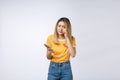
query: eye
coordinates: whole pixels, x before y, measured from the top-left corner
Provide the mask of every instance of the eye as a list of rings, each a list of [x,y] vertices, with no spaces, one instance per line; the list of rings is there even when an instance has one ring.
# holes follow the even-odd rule
[[[63,26],[64,29],[67,27]]]
[[[61,27],[61,25],[56,26],[59,27]]]

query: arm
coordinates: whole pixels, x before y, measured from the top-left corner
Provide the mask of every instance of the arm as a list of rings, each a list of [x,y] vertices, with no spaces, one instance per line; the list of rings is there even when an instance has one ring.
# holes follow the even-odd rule
[[[50,47],[51,46],[45,45],[47,44],[44,44],[47,49],[47,56],[46,54],[47,59],[51,60],[52,59],[52,55],[50,55],[54,52],[53,51]]]
[[[64,29],[64,35],[67,43],[68,49],[70,53],[71,56],[74,57],[76,56],[76,48],[72,46],[72,44],[68,36],[68,33],[66,29]]]
[[[51,60],[52,59],[52,55],[51,55],[52,53],[52,49],[48,48],[47,49],[47,56],[46,54],[47,59]]]
[[[71,56],[74,57],[76,56],[76,48],[72,46],[72,45],[68,37],[65,37],[67,42],[68,49],[70,53]]]

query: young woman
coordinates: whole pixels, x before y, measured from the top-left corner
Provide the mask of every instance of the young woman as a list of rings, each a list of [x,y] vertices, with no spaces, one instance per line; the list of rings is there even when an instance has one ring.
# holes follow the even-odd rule
[[[70,60],[70,56],[73,57],[77,56],[76,55],[76,47],[75,49],[76,43],[75,39],[72,35],[71,26],[70,20],[68,18],[64,17],[60,18],[57,22],[55,27],[55,31],[54,34],[48,36],[46,43],[47,51],[47,56],[46,54],[47,59],[51,60],[50,62],[48,74],[48,80],[73,80],[73,77],[71,67]]]

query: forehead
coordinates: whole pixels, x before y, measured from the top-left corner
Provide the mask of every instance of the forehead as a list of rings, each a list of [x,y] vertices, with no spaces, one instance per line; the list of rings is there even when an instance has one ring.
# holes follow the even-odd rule
[[[62,25],[66,26],[67,24],[65,22],[61,21],[57,23],[59,24],[57,25]]]

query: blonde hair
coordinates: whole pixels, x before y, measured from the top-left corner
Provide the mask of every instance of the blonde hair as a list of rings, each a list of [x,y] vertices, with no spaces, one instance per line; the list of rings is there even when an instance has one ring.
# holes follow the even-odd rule
[[[66,23],[67,27],[68,37],[72,43],[72,40],[73,36],[72,38],[72,32],[70,20],[68,18],[64,17],[63,17],[61,18],[57,21],[54,32],[54,35],[53,42],[57,44],[58,42],[58,38],[57,27],[59,22],[64,21],[62,22]]]

